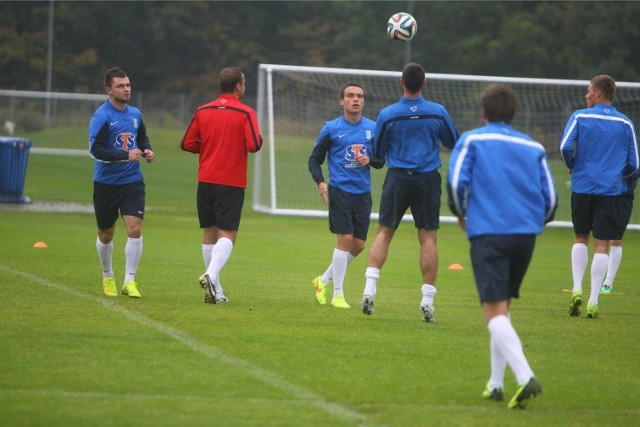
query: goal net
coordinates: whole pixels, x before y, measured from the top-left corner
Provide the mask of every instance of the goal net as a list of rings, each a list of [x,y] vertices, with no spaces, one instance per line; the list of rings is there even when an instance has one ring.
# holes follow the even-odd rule
[[[380,109],[400,99],[400,72],[261,64],[259,68],[257,111],[264,143],[263,149],[256,154],[253,172],[253,210],[272,214],[322,217],[327,215],[327,210],[317,194],[316,186],[308,170],[308,160],[319,132],[325,122],[341,115],[343,110],[339,104],[339,91],[345,83],[356,82],[365,88],[365,104],[363,115],[375,121]],[[570,177],[559,156],[559,143],[565,126],[570,116],[575,110],[586,106],[584,98],[589,82],[585,80],[569,80],[518,78],[427,73],[427,84],[423,93],[427,99],[443,104],[447,109],[460,133],[482,125],[480,114],[480,94],[489,83],[496,82],[510,84],[520,99],[513,127],[530,135],[545,146],[554,177],[559,200],[559,207],[553,225],[571,226],[570,197]],[[618,82],[614,105],[637,125],[640,121],[640,83]],[[372,169],[373,219],[377,217],[381,189],[387,167],[380,170]],[[449,150],[441,148],[443,164],[440,170],[443,179],[442,222],[456,222],[447,207],[445,190]],[[640,210],[635,208],[629,228],[640,229]],[[325,162],[324,169],[325,177],[329,177]]]

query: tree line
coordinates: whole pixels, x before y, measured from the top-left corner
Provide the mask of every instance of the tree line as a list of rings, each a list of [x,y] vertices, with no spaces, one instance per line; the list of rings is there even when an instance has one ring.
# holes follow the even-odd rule
[[[102,74],[109,67],[119,65],[129,74],[136,89],[197,95],[216,90],[216,75],[221,68],[232,65],[242,66],[247,78],[249,95],[255,94],[258,63],[265,63],[387,70],[400,70],[407,59],[421,63],[428,72],[522,77],[588,79],[597,74],[607,73],[619,81],[640,81],[640,25],[640,2],[629,1],[513,2],[470,1],[462,2],[436,1],[223,1],[196,2],[186,1],[161,2],[149,1],[56,1],[31,2],[0,1],[0,89],[45,90],[47,81],[49,28],[52,21],[52,91],[61,92],[102,93]],[[408,45],[390,40],[386,34],[386,20],[397,11],[411,12],[418,22],[418,33]],[[49,17],[53,5],[53,21]]]

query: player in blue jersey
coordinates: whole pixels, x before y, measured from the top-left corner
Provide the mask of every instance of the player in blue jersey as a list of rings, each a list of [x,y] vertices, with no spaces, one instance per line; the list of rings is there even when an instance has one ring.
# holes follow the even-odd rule
[[[366,273],[366,282],[361,307],[363,313],[369,315],[373,313],[378,281],[381,269],[386,259],[390,243],[407,209],[411,208],[420,246],[420,266],[422,273],[422,299],[420,305],[423,321],[435,322],[433,301],[436,291],[436,280],[438,265],[438,257],[436,241],[439,224],[441,189],[441,178],[438,170],[441,165],[440,144],[448,148],[453,148],[458,135],[452,120],[444,106],[427,100],[422,95],[422,89],[426,84],[425,70],[418,63],[409,63],[404,67],[400,81],[402,96],[400,101],[382,109],[377,117],[374,140],[374,157],[386,160],[388,169],[383,186],[379,214],[379,223],[375,238],[370,248]]]
[[[122,293],[134,298],[141,297],[135,278],[143,247],[142,242],[142,225],[145,208],[145,186],[140,165],[141,158],[150,163],[155,159],[140,110],[127,104],[131,96],[131,83],[125,72],[116,66],[105,73],[104,86],[109,99],[94,112],[89,125],[89,143],[90,155],[95,159],[93,200],[98,230],[96,246],[103,271],[103,293],[108,296],[118,296],[112,265],[113,239],[118,215],[122,216],[127,231],[128,239],[125,246],[126,268]]]
[[[543,391],[526,359],[521,342],[510,321],[510,300],[519,297],[519,290],[533,253],[536,236],[542,232],[545,223],[552,220],[557,206],[557,198],[552,175],[548,166],[544,147],[525,134],[515,130],[510,124],[515,116],[517,101],[516,95],[510,87],[499,84],[491,84],[484,90],[481,100],[481,113],[485,126],[462,133],[452,152],[448,170],[449,206],[470,239],[470,253],[476,285],[490,337],[491,376],[482,397],[493,400],[503,401],[504,375],[508,364],[512,370],[520,386],[508,404],[508,408],[524,408],[528,399]]]
[[[632,177],[637,173],[639,162],[637,140],[634,125],[628,117],[618,111],[612,104],[616,88],[615,80],[607,75],[599,75],[591,79],[585,97],[587,108],[575,111],[568,122],[560,143],[560,151],[563,161],[570,171],[572,195],[571,206],[575,238],[571,254],[572,262],[573,292],[569,307],[569,315],[579,317],[583,301],[582,292],[582,281],[588,262],[588,249],[589,235],[593,234],[594,254],[591,267],[591,291],[586,310],[588,318],[598,318],[598,298],[608,264],[609,240],[622,240],[628,221],[623,193],[627,191],[624,180]]]
[[[375,122],[362,116],[365,99],[364,89],[356,83],[348,83],[342,89],[340,95],[340,104],[343,108],[343,115],[331,121],[326,122],[320,132],[308,162],[309,170],[325,205],[329,207],[329,227],[332,233],[336,234],[337,243],[333,253],[332,262],[323,274],[315,278],[312,283],[316,291],[315,297],[318,303],[325,305],[327,286],[333,281],[333,296],[330,305],[341,308],[350,308],[344,297],[344,279],[347,267],[364,248],[369,226],[372,203],[370,191],[371,187],[370,167],[381,168],[384,162],[372,157]],[[326,184],[321,166],[327,158],[330,183]]]

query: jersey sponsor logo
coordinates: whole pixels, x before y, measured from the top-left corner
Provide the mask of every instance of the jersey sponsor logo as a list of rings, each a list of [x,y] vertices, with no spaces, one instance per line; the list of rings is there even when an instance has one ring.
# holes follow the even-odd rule
[[[136,138],[135,134],[129,132],[125,132],[117,135],[114,145],[115,148],[126,151],[130,151],[137,148]]]
[[[119,122],[117,121],[113,122],[111,122],[110,125],[113,126]]]
[[[346,165],[347,168],[362,167],[355,159],[357,155],[368,155],[367,148],[364,144],[353,144],[348,146],[346,150],[345,157],[348,163]]]

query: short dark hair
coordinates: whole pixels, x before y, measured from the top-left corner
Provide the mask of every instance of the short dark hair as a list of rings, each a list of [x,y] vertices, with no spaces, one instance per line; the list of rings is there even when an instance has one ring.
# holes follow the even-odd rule
[[[483,92],[481,99],[482,108],[489,122],[500,122],[511,123],[515,117],[517,101],[517,96],[513,90],[508,86],[503,84],[494,83],[486,87]]]
[[[405,88],[411,93],[418,93],[426,83],[426,75],[424,68],[420,65],[416,63],[409,63],[403,68],[402,75],[402,79],[404,82]]]
[[[608,101],[612,101],[615,94],[616,88],[616,84],[614,80],[611,76],[603,74],[593,77],[590,82],[593,87],[594,88],[602,91],[604,96]]]
[[[229,67],[221,70],[218,77],[218,83],[221,93],[233,93],[237,84],[242,83],[243,79],[243,75],[242,71],[240,67]]]
[[[345,91],[348,87],[357,87],[363,90],[363,95],[364,93],[364,89],[360,84],[354,83],[346,83],[341,89],[340,95],[340,99],[344,99]]]
[[[125,78],[128,76],[127,75],[121,68],[116,66],[111,68],[107,70],[104,76],[104,87],[108,87],[111,88],[113,81],[114,78]]]

